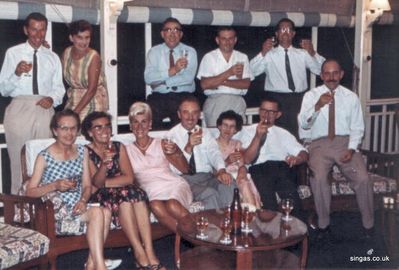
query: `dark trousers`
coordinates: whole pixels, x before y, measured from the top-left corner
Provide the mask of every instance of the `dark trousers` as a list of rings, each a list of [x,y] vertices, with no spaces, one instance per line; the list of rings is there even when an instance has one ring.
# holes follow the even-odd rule
[[[276,197],[276,192],[281,199],[290,198],[294,200],[294,209],[293,214],[295,214],[301,207],[300,199],[297,191],[296,176],[296,168],[291,168],[283,161],[268,161],[261,164],[251,166],[249,171],[258,190],[263,204],[263,208],[275,211],[279,210]]]
[[[179,123],[179,121],[177,113],[178,107],[182,99],[188,96],[192,96],[192,93],[167,93],[163,94],[159,93],[152,93],[147,97],[147,101],[150,106],[152,110],[152,127],[156,130],[169,129]],[[162,119],[169,117],[171,121],[166,123],[163,122]]]
[[[299,140],[298,131],[298,124],[297,117],[299,113],[301,106],[304,93],[281,93],[266,91],[265,94],[266,97],[270,97],[276,99],[281,105],[282,116],[276,120],[276,125],[277,125],[287,130],[292,134]]]

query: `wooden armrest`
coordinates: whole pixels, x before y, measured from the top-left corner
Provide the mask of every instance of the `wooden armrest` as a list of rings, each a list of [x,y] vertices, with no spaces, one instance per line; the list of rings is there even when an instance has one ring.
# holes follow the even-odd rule
[[[394,154],[380,153],[366,150],[362,150],[361,153],[367,157],[367,167],[368,171],[379,175],[395,179],[399,179],[399,154]]]
[[[26,227],[40,232],[47,235],[47,212],[48,204],[43,202],[40,198],[33,198],[25,196],[2,194],[0,194],[0,200],[4,205],[4,219],[5,223],[15,226]],[[29,220],[24,220],[24,212],[28,213],[29,217]],[[14,216],[18,213],[20,217],[19,220],[14,220]]]
[[[297,166],[297,181],[298,185],[305,185],[310,186],[309,177],[309,171],[307,163],[303,163]]]

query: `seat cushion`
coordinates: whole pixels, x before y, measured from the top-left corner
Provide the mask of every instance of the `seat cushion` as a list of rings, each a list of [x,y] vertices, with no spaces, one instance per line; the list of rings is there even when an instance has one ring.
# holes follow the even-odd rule
[[[0,223],[0,269],[8,268],[14,265],[34,259],[39,257],[45,254],[49,251],[49,244],[50,240],[42,234],[33,230],[17,227],[2,223]]]

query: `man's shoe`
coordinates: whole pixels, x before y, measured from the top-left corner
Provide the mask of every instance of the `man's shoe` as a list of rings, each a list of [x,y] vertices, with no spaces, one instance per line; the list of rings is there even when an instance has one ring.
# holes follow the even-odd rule
[[[320,227],[318,230],[316,238],[318,241],[325,240],[329,239],[331,234],[330,226],[326,226],[328,227],[321,229]]]
[[[112,270],[115,269],[121,265],[122,261],[122,259],[105,259],[105,264],[108,270]]]
[[[365,239],[372,239],[374,236],[375,232],[374,227],[372,227],[368,229],[363,227],[362,232],[362,238]]]

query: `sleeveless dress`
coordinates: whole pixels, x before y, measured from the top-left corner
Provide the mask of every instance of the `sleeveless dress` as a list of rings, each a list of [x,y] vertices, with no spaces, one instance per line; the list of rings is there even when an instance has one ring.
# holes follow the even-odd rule
[[[88,70],[94,56],[99,54],[91,48],[85,56],[78,60],[74,60],[71,55],[72,45],[65,50],[63,57],[63,77],[70,87],[67,91],[67,95],[68,99],[65,107],[74,110],[88,89]],[[108,111],[108,94],[104,75],[101,71],[98,81],[98,84],[96,92],[94,96],[86,106],[80,113],[80,119],[83,120],[85,116],[94,111]]]
[[[41,181],[41,185],[52,183],[59,179],[72,178],[77,181],[77,186],[75,189],[64,192],[57,191],[51,192],[42,197],[45,200],[50,200],[53,202],[54,206],[56,226],[56,235],[75,235],[84,234],[86,230],[86,222],[80,221],[80,216],[72,214],[73,207],[80,200],[82,192],[82,179],[83,169],[84,147],[81,145],[77,145],[78,158],[68,160],[57,160],[52,157],[47,148],[41,151],[39,155],[43,156],[47,165],[43,173]]]
[[[170,168],[170,164],[165,155],[162,149],[161,143],[161,139],[155,138],[153,140],[147,149],[145,155],[140,151],[134,143],[127,145],[126,148],[134,171],[135,177],[140,185],[147,193],[150,201],[157,200],[166,200],[175,199],[181,203],[186,209],[188,209],[193,199],[191,190],[185,179],[175,174]]]
[[[102,206],[106,207],[110,209],[112,213],[112,221],[115,226],[118,227],[120,226],[118,215],[119,205],[124,202],[129,202],[134,203],[142,201],[148,201],[148,198],[145,192],[140,188],[134,184],[129,186],[120,187],[106,188],[104,187],[97,190],[90,198],[90,202],[98,202]],[[107,178],[117,177],[121,173],[119,164],[120,152],[120,142],[112,142],[114,146],[116,153],[113,158],[111,166],[108,167],[106,175]],[[90,160],[98,167],[100,167],[102,159],[90,146],[86,146],[88,150]]]

